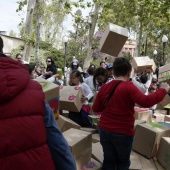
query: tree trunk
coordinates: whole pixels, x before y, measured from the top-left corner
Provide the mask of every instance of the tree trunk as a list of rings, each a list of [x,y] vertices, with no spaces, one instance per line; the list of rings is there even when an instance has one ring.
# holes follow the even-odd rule
[[[35,5],[36,0],[29,0],[28,3],[27,9],[27,13],[25,25],[25,36],[28,37],[31,35],[32,29],[32,22],[33,12]],[[23,59],[28,62],[30,62],[30,55],[32,47],[32,46],[31,44],[26,42],[25,46],[24,47],[24,52]]]
[[[142,38],[143,26],[142,22],[140,22],[140,27],[139,34],[139,38],[138,51],[138,57],[140,57],[141,51],[142,42]]]
[[[91,18],[91,22],[90,25],[88,38],[87,43],[87,55],[83,65],[83,69],[86,68],[88,68],[89,67],[92,60],[93,60],[92,56],[92,52],[93,52],[91,48],[92,47],[92,43],[93,37],[97,22],[98,18],[99,12],[100,7],[98,3],[96,1],[95,6],[95,8],[93,14]]]
[[[40,31],[39,16],[39,0],[36,0],[36,37],[35,52],[36,64],[36,68],[40,67],[40,62],[39,51],[39,47],[40,35]]]

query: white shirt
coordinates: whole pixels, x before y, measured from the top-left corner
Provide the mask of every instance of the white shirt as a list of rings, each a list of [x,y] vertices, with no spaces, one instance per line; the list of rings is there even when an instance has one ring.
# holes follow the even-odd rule
[[[148,79],[146,83],[144,84],[140,82],[139,82],[136,80],[136,76],[132,77],[132,81],[135,86],[143,93],[147,95],[148,94],[148,90],[152,81],[153,73],[151,73],[148,75]]]
[[[84,93],[85,97],[86,97],[89,99],[87,100],[82,104],[87,105],[88,105],[88,100],[92,98],[93,96],[93,94],[91,90],[87,84],[85,83],[81,83],[79,86],[81,87]]]
[[[90,88],[93,94],[96,92],[93,82],[93,76],[90,75],[90,76],[84,79],[84,83],[86,83]]]

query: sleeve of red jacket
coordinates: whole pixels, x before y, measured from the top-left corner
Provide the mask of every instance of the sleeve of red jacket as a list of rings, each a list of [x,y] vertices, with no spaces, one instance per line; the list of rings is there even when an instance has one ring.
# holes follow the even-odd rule
[[[163,99],[167,93],[165,89],[161,88],[154,93],[152,93],[148,95],[143,94],[137,87],[132,84],[130,84],[129,87],[129,95],[130,97],[134,102],[135,103],[139,104],[141,107],[150,107],[158,103],[163,100]]]

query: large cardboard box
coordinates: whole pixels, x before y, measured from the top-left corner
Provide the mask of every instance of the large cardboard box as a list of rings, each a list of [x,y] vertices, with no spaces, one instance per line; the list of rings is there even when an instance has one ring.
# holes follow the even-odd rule
[[[134,116],[136,120],[143,120],[149,123],[153,122],[152,121],[152,111],[148,109],[150,108],[135,108],[135,112]]]
[[[94,134],[98,131],[94,128],[90,128],[82,127],[79,129],[85,131],[92,133],[90,134]]]
[[[81,126],[77,124],[73,121],[68,118],[65,117],[61,115],[59,115],[59,118],[57,120],[58,125],[61,131],[64,132],[72,128],[79,129],[81,128]]]
[[[159,73],[158,78],[158,82],[168,82],[166,83],[170,84],[170,64],[166,64],[168,65],[165,65],[161,67],[159,67]]]
[[[66,110],[74,112],[80,112],[81,109],[83,104],[81,101],[81,98],[83,94],[84,96],[82,89],[78,86],[60,86],[60,109],[62,110]]]
[[[158,113],[156,113],[154,114],[155,118],[155,122],[164,122],[165,116],[165,115]]]
[[[109,24],[106,28],[102,37],[100,41],[100,51],[104,53],[109,54],[109,55],[117,57],[124,45],[128,38],[128,31],[127,29],[111,23],[109,23]]]
[[[162,115],[167,115],[167,110],[160,109],[162,110],[157,109],[156,108],[155,113],[164,114]]]
[[[103,163],[103,159],[104,159],[103,155],[103,151],[102,146],[100,143],[101,142],[96,142],[98,143],[92,143],[92,158],[93,158],[101,163]]]
[[[135,120],[134,125],[135,129],[138,124],[146,123],[146,121],[144,120]]]
[[[98,133],[94,134],[92,136],[92,142],[95,143],[100,142],[100,137]]]
[[[155,157],[157,154],[158,149],[161,137],[169,137],[170,133],[170,129],[166,127],[156,123],[145,123],[143,124],[139,124],[136,126],[134,138],[133,145],[133,150],[134,150],[146,157],[149,158]]]
[[[159,147],[157,157],[159,163],[160,161],[160,163],[165,169],[166,170],[170,170],[170,138],[166,137],[162,137],[164,138],[161,138],[160,145]]]
[[[77,170],[80,170],[86,163],[90,161],[91,157],[92,147],[92,134],[88,132],[76,129],[71,128],[63,133],[64,136],[70,148],[71,152],[72,153],[74,158],[76,162],[76,164]]]
[[[102,164],[94,159],[92,157],[90,161],[91,162],[89,162],[82,168],[79,170],[102,170]]]
[[[153,63],[151,59],[147,56],[143,56],[145,57],[133,57],[132,62],[132,66],[136,73],[142,72],[150,70],[152,70]]]
[[[48,102],[54,113],[55,120],[56,119],[58,119],[59,113],[59,86],[46,80],[42,78],[33,79],[36,81],[42,86],[42,89],[45,95],[45,98]]]
[[[170,115],[166,115],[164,121],[166,122],[170,122]]]
[[[59,86],[46,80],[42,78],[33,79],[36,81],[42,86],[42,89],[45,95],[45,99],[48,101],[51,101],[56,98],[58,99],[59,95]]]

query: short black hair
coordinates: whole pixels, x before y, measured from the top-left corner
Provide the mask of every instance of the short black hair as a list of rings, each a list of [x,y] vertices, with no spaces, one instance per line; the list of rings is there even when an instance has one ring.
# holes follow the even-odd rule
[[[142,84],[146,84],[146,83],[148,79],[147,73],[146,75],[145,73],[140,76],[140,80]]]
[[[90,74],[88,75],[94,75],[95,71],[96,70],[92,67],[90,67],[87,72]]]
[[[100,67],[102,63],[105,63],[105,61],[101,61],[100,63]]]
[[[0,37],[0,52],[3,53],[3,40],[1,36]]]
[[[34,66],[30,64],[24,64],[27,68],[30,75],[31,75],[32,71],[34,70]]]
[[[118,57],[118,59],[117,57],[113,63],[113,68],[114,76],[118,77],[119,76],[126,76],[128,73],[129,72],[132,70],[132,67],[128,59],[127,59],[123,57]]]

